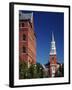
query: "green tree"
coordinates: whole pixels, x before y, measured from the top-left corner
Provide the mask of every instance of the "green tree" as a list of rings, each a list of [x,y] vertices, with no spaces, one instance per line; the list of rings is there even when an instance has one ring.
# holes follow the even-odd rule
[[[41,64],[39,63],[35,64],[37,65],[37,70],[38,76],[39,78],[43,78],[43,68]]]
[[[29,74],[28,67],[28,66],[26,62],[20,61],[19,64],[19,78],[21,79],[28,78],[28,72]]]
[[[60,73],[61,71],[61,75],[63,78],[64,74],[64,64],[61,64],[59,68]]]
[[[43,76],[43,69],[41,64],[39,63],[35,64],[31,64],[29,68],[28,65],[26,62],[22,61],[20,61],[19,64],[19,77],[20,79],[24,79],[37,78],[42,78]]]
[[[33,78],[42,78],[43,76],[43,70],[42,66],[38,63],[36,64],[32,64],[29,71],[30,71],[32,79]]]
[[[63,77],[64,75],[64,64],[61,64],[55,75],[57,77]]]

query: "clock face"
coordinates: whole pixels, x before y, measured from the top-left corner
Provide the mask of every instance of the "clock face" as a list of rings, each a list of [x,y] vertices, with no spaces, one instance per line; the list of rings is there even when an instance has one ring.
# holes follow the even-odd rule
[[[52,57],[52,60],[54,60],[54,57]]]

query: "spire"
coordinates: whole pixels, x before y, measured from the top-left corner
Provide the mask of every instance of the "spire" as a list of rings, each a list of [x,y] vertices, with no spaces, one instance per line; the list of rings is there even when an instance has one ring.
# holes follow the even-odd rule
[[[56,55],[56,48],[54,39],[54,35],[52,31],[52,37],[51,46],[50,55]]]
[[[52,31],[52,41],[54,41],[54,36]]]

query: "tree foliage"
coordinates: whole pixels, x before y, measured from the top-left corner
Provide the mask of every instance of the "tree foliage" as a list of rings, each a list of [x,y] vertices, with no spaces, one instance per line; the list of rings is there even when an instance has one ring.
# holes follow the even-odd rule
[[[19,79],[26,79],[39,78],[46,78],[51,77],[50,74],[51,73],[47,70],[46,72],[40,63],[32,64],[31,64],[29,68],[27,62],[21,61],[20,59],[19,66]],[[55,77],[63,77],[64,75],[64,64],[62,64],[58,69],[55,74]]]
[[[40,63],[30,65],[29,69],[28,66],[26,62],[24,62],[20,61],[19,66],[19,77],[20,79],[24,79],[37,78],[42,78],[43,76],[43,69],[41,65],[42,64],[38,64]]]
[[[64,77],[64,64],[61,64],[59,68],[55,74],[55,77]]]

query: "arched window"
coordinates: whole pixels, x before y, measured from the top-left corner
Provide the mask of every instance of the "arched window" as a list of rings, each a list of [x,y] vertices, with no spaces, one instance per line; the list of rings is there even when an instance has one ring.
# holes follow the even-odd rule
[[[26,35],[24,33],[23,35],[23,39],[25,42],[26,38]]]
[[[23,53],[26,53],[26,47],[23,46]]]

